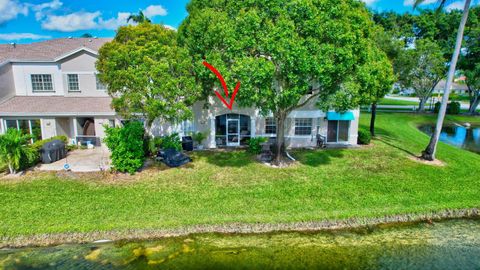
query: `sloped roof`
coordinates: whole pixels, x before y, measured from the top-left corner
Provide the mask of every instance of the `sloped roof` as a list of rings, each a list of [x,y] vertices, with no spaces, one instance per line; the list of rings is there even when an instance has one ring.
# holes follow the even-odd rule
[[[28,44],[0,44],[0,64],[9,61],[53,61],[58,58],[67,54],[83,48],[97,52],[103,44],[112,40],[111,38],[61,38],[57,39],[53,39],[39,42],[35,42]]]
[[[451,90],[462,90],[467,91],[468,89],[467,85],[463,84],[459,84],[459,83],[454,82],[453,81]],[[446,83],[446,80],[441,80],[436,86],[434,90],[435,91],[443,91],[445,87]]]
[[[52,96],[15,96],[0,104],[0,116],[52,116],[95,115],[114,115],[115,111],[111,107],[111,97],[74,97]]]

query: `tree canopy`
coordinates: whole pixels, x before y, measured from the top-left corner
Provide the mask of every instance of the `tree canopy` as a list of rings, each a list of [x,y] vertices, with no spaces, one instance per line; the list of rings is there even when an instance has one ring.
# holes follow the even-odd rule
[[[364,4],[359,1],[349,0],[311,0],[289,1],[272,0],[254,1],[230,1],[192,0],[187,7],[188,16],[179,28],[180,42],[187,46],[196,64],[196,74],[204,89],[203,97],[213,94],[212,88],[216,85],[216,78],[200,64],[205,59],[221,71],[227,82],[241,81],[242,85],[236,99],[240,106],[255,106],[265,114],[272,112],[277,122],[277,153],[281,153],[284,141],[284,124],[287,114],[317,97],[324,98],[336,93],[341,87],[368,59],[368,52],[364,49],[374,45],[373,36],[373,22]]]
[[[100,80],[108,85],[108,92],[113,98],[112,104],[116,111],[126,118],[144,118],[149,127],[155,119],[173,122],[188,119],[192,114],[190,107],[196,99],[197,89],[192,68],[192,61],[187,51],[177,45],[177,37],[175,31],[167,29],[161,25],[157,25],[149,23],[142,23],[135,26],[125,26],[118,29],[117,34],[113,41],[105,44],[99,51],[99,58],[96,64]]]

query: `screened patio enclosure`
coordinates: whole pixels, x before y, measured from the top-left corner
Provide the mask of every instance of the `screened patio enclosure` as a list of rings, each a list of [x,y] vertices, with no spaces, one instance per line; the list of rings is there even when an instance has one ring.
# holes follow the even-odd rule
[[[250,117],[246,115],[236,114],[225,114],[216,117],[215,122],[215,141],[217,146],[235,146],[246,145],[248,140],[251,136],[251,121]]]

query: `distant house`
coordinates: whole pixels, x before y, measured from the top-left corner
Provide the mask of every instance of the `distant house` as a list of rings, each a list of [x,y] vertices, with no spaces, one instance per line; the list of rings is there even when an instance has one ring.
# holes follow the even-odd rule
[[[451,90],[451,93],[454,93],[460,95],[468,95],[468,88],[466,84],[459,83],[460,81],[456,82],[453,82]],[[438,83],[433,92],[434,94],[443,93],[445,88],[446,82],[446,80],[443,80]]]
[[[90,141],[99,145],[104,135],[104,125],[119,125],[122,121],[111,107],[111,99],[107,93],[107,87],[99,82],[96,75],[95,63],[98,57],[98,49],[111,39],[99,38],[66,38],[19,45],[4,44],[0,45],[0,132],[4,132],[9,128],[15,128],[34,135],[38,139],[43,139],[58,135],[66,135],[74,143]],[[256,108],[240,108],[235,106],[231,112],[216,99],[210,98],[209,109],[205,109],[204,102],[198,102],[193,106],[194,120],[176,124],[155,122],[152,129],[153,135],[157,136],[177,132],[182,135],[198,131],[209,133],[204,145],[211,148],[222,147],[234,147],[246,144],[249,138],[257,136],[275,137],[277,125],[271,116],[262,116]],[[316,108],[314,99],[310,104],[291,112],[287,119],[286,128],[287,146],[292,147],[304,147],[315,146],[317,133],[325,136],[329,144],[355,145],[357,142],[359,110],[355,110],[344,113],[324,112]]]

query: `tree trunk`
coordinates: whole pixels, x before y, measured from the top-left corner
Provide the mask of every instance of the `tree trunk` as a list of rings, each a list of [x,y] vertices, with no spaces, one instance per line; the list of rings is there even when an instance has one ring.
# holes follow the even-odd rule
[[[371,115],[370,128],[370,132],[373,138],[375,135],[375,124],[377,108],[377,103],[375,102],[376,103],[372,103],[371,108]]]
[[[420,99],[420,103],[419,105],[418,112],[425,112],[425,106],[427,102],[429,97],[423,97],[421,98]]]
[[[441,105],[438,115],[438,117],[434,133],[433,133],[429,144],[426,149],[422,153],[422,158],[431,161],[435,160],[436,151],[446,112],[451,88],[453,81],[460,52],[462,44],[465,27],[468,17],[471,0],[466,0],[463,14],[461,22],[459,26],[456,42],[454,53],[453,53],[449,69],[447,80],[445,87]]]
[[[286,113],[284,112],[280,112],[275,115],[275,117],[277,126],[276,131],[276,149],[275,153],[274,162],[275,165],[279,165],[282,163],[284,155],[285,149],[285,129]]]
[[[480,92],[479,94],[475,94],[473,98],[471,99],[470,103],[469,114],[473,114],[472,115],[476,113],[476,110],[480,103]]]
[[[15,171],[11,163],[8,163],[8,166],[10,174],[15,174]]]

